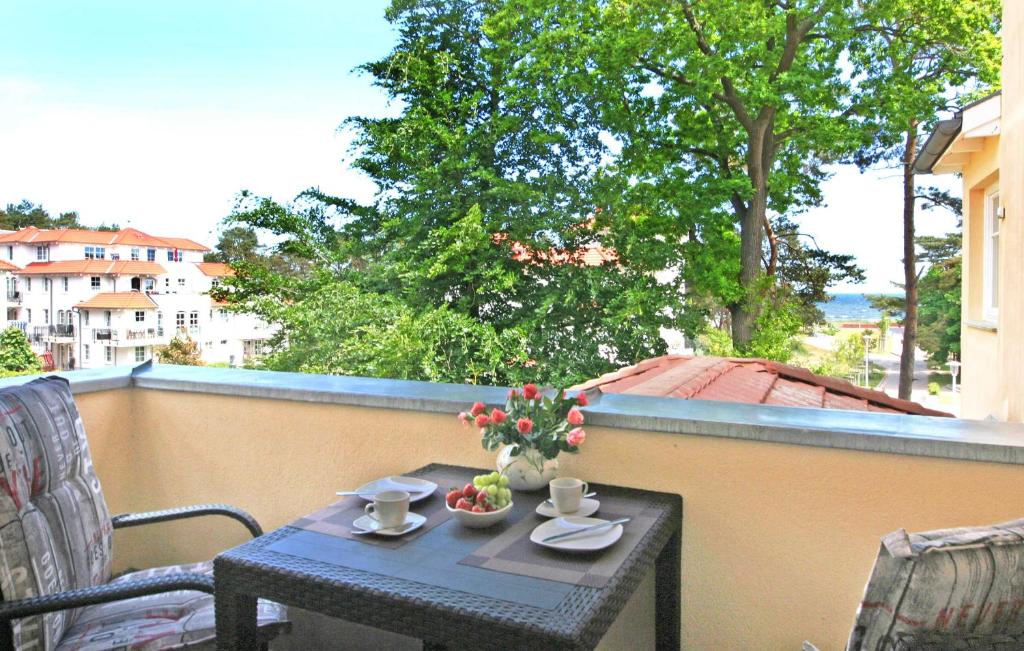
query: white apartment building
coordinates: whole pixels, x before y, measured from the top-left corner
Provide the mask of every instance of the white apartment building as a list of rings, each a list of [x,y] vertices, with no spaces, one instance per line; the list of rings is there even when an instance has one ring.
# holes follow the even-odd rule
[[[199,344],[204,362],[239,365],[253,355],[260,354],[271,332],[268,326],[253,316],[232,314],[210,298],[209,291],[232,272],[226,264],[202,262],[208,247],[184,238],[151,236],[136,229],[97,231],[68,229],[46,230],[31,227],[0,235],[0,275],[4,275],[7,290],[3,295],[8,323],[23,327],[37,353],[51,356],[56,369],[87,368],[140,363],[153,357],[155,348],[168,343],[178,332],[186,333]]]

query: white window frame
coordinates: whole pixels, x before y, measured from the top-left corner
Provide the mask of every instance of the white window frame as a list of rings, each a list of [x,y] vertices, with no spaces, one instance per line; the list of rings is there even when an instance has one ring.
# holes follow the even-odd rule
[[[983,233],[983,288],[982,315],[985,320],[995,323],[998,319],[999,252],[998,247],[1001,224],[1000,217],[1000,195],[998,186],[994,186],[985,193],[984,228]]]
[[[37,245],[36,250],[37,261],[49,261],[49,245]]]
[[[83,321],[83,325],[88,326],[89,324],[89,316],[90,312],[88,310],[84,310],[81,312]]]
[[[44,308],[43,311],[43,321],[45,325],[49,325],[50,323],[50,312],[48,308]]]
[[[112,310],[104,310],[104,323],[106,327],[110,327],[112,324]]]
[[[145,311],[141,310],[135,310],[135,322],[140,323],[145,323]]]
[[[25,279],[26,285],[26,292],[28,292],[32,291],[32,279],[29,277]]]
[[[111,346],[104,347],[104,352],[105,362],[109,363],[113,363],[113,347]]]
[[[130,251],[130,259],[133,261],[138,261],[140,258],[140,248],[132,248]]]
[[[62,277],[62,291],[64,292],[68,292],[69,290],[69,279],[67,276],[63,276],[65,277]]]
[[[145,346],[135,346],[135,361],[140,363],[146,361],[145,350]]]
[[[90,276],[90,288],[94,290],[98,290],[102,288],[102,281],[100,276]]]
[[[88,344],[83,344],[83,359],[87,362],[90,358],[90,345]]]

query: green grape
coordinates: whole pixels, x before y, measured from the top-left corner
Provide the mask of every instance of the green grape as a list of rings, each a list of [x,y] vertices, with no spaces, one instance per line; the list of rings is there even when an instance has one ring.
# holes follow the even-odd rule
[[[477,475],[473,477],[473,484],[478,487],[484,484],[484,475]]]
[[[489,474],[490,483],[496,483],[500,481],[500,477],[501,477],[500,473],[496,471],[495,471]]]
[[[488,486],[487,487],[487,491],[490,496],[494,496],[498,493],[499,489],[498,487],[492,484]]]
[[[500,487],[504,488],[508,486],[510,481],[508,477],[504,475],[502,475],[499,479],[499,483]]]
[[[512,492],[510,488],[502,488],[500,489],[502,497],[507,501],[511,501]]]

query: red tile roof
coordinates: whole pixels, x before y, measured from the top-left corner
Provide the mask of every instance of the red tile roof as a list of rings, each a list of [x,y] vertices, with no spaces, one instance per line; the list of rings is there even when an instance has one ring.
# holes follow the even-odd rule
[[[11,263],[6,261],[0,260],[0,271],[16,271],[21,269],[15,265]]]
[[[209,262],[196,263],[196,265],[204,275],[214,277],[221,277],[232,276],[236,273],[227,263]]]
[[[949,417],[949,413],[929,409],[915,402],[897,399],[882,392],[859,387],[845,380],[817,375],[805,369],[767,360],[702,356],[666,355],[609,373],[572,388],[579,390],[598,388],[603,392],[759,404],[870,411]]]
[[[156,308],[156,304],[148,295],[138,292],[109,292],[105,293],[99,293],[83,302],[79,303],[75,307],[89,309],[132,309],[143,310]]]
[[[116,244],[127,245],[135,245],[186,250],[209,251],[208,247],[186,238],[178,238],[153,236],[133,228],[129,228],[118,231],[98,231],[79,229],[41,229],[31,226],[13,232],[0,235],[0,243],[14,242],[23,243],[74,243],[112,245]]]
[[[66,260],[60,261],[31,263],[16,273],[23,275],[56,275],[87,274],[140,275],[147,275],[152,276],[166,273],[165,269],[155,262],[141,261],[79,260]]]

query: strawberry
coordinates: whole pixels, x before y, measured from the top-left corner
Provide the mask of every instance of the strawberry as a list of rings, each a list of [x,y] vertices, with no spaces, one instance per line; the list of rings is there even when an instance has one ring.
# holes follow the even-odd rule
[[[465,498],[460,498],[457,502],[455,508],[470,511],[473,507],[472,502]]]
[[[477,513],[482,513],[486,512],[484,508],[480,505],[479,504],[474,506],[473,505],[472,512]]]
[[[462,493],[464,497],[471,500],[475,498],[477,494],[477,490],[472,483],[467,483],[463,489]]]
[[[476,496],[475,500],[477,504],[485,504],[488,499],[489,495],[486,490],[480,490]]]
[[[447,494],[445,499],[447,504],[450,508],[456,508],[456,504],[459,499],[463,497],[462,491],[457,488],[452,488]]]

